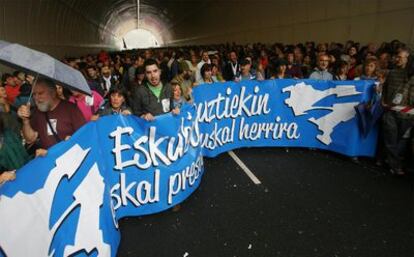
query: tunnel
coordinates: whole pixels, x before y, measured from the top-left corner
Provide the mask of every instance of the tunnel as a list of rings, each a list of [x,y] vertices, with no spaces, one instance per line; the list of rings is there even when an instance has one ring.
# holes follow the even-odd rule
[[[343,256],[380,257],[414,256],[414,57],[414,0],[0,0],[0,257],[29,256],[83,256],[252,257],[310,257]]]
[[[186,45],[234,42],[243,44],[256,42],[271,43],[277,42],[286,43],[296,43],[310,40],[328,42],[332,41],[343,42],[350,39],[363,43],[373,42],[378,43],[397,39],[410,45],[414,44],[414,22],[412,14],[414,10],[414,1],[406,0],[370,0],[364,1],[350,0],[340,1],[318,0],[314,1],[308,0],[257,0],[205,0],[201,1],[179,0],[111,0],[104,1],[80,0],[0,0],[0,39],[18,43],[49,53],[57,57],[72,56],[97,52],[101,49],[110,50],[124,50],[125,35],[134,30],[143,30],[153,37],[156,45],[162,47]]]

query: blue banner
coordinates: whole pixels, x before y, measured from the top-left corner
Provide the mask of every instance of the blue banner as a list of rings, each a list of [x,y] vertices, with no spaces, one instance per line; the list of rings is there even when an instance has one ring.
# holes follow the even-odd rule
[[[186,199],[199,185],[203,172],[203,160],[195,132],[195,108],[187,105],[177,117],[169,114],[158,117],[151,123],[133,116],[120,115],[105,117],[84,126],[68,141],[60,143],[49,149],[47,157],[38,157],[18,171],[16,181],[6,184],[0,188],[0,245],[6,256],[68,256],[76,252],[78,256],[115,256],[120,239],[118,228],[118,220],[126,216],[135,216],[159,212],[175,205]]]
[[[204,156],[213,157],[223,152],[242,147],[274,146],[293,147],[304,147],[324,149],[351,156],[373,156],[375,153],[377,133],[375,129],[364,138],[358,128],[358,121],[355,108],[359,103],[368,101],[372,98],[374,81],[338,81],[290,80],[284,80],[229,82],[225,83],[205,84],[198,87],[193,92],[198,111],[197,119],[201,133],[201,139]]]
[[[354,81],[332,82],[305,80],[274,80],[264,81],[232,82],[200,85],[193,90],[195,105],[183,107],[179,115],[168,114],[156,117],[155,121],[149,123],[137,117],[119,115],[104,117],[81,128],[70,140],[60,143],[49,149],[47,156],[36,158],[18,171],[16,181],[7,183],[0,188],[0,255],[21,256],[116,256],[120,238],[117,221],[123,217],[144,215],[163,211],[183,201],[199,186],[203,173],[203,155],[212,157],[223,152],[242,147],[275,146],[320,148],[352,156],[374,156],[376,144],[376,130],[374,129],[365,137],[361,135],[354,107],[360,103],[370,101],[373,91],[373,81]]]

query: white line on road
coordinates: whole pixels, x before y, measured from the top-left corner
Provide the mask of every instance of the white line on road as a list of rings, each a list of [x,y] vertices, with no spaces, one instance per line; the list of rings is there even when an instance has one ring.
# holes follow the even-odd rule
[[[228,151],[228,153],[233,160],[238,164],[248,177],[252,180],[254,184],[258,185],[262,183],[261,182],[252,172],[239,158],[233,151]]]

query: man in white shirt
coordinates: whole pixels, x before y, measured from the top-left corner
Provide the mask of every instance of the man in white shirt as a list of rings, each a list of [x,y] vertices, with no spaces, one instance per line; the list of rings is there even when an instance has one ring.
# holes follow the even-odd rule
[[[101,69],[101,86],[104,92],[104,97],[106,97],[111,88],[119,84],[118,78],[112,74],[111,69],[107,66],[103,66]]]
[[[207,51],[205,50],[203,50],[201,55],[202,59],[197,65],[196,77],[196,81],[200,81],[202,79],[200,71],[202,66],[206,63],[211,64],[211,60],[210,59]]]

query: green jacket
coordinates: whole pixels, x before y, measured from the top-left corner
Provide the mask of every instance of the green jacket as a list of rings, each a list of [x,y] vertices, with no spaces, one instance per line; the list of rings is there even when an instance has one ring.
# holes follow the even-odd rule
[[[19,136],[11,130],[5,129],[0,136],[0,171],[5,171],[17,169],[21,167],[29,161],[29,156],[26,151],[22,144],[22,142]]]

